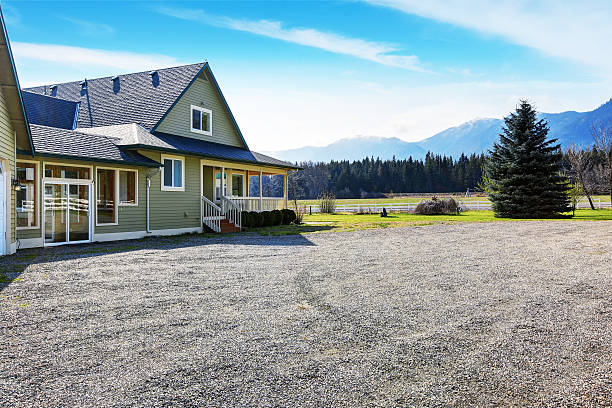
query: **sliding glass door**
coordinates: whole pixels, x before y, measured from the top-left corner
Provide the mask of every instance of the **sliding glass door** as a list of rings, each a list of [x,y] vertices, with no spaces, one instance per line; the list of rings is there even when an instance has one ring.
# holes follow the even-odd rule
[[[44,207],[45,245],[57,245],[65,243],[71,243],[86,242],[90,241],[91,235],[91,207],[90,202],[91,188],[91,184],[45,183],[44,188]]]

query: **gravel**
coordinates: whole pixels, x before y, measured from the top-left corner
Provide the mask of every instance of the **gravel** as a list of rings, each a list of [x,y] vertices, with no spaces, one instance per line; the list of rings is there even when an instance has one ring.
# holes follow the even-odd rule
[[[14,280],[0,290],[0,406],[287,406],[298,407],[343,406],[612,406],[612,223],[559,221],[440,225],[273,237],[249,235],[208,238],[197,236],[30,250],[0,260],[0,268]]]

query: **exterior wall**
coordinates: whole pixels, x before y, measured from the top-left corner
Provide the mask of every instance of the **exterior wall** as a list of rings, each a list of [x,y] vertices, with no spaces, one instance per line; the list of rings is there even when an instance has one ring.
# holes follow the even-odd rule
[[[112,225],[96,226],[94,221],[94,235],[99,234],[131,232],[134,231],[146,231],[146,175],[149,169],[145,167],[139,167],[114,164],[99,163],[51,158],[42,158],[38,157],[34,159],[32,157],[18,156],[18,160],[36,161],[38,164],[38,172],[40,175],[37,192],[38,197],[37,210],[38,228],[21,229],[17,230],[17,238],[21,240],[42,239],[43,235],[42,221],[43,201],[43,163],[48,162],[93,166],[94,184],[95,182],[95,175],[98,167],[135,170],[138,171],[138,206],[118,206],[118,225]],[[93,215],[95,218],[95,183],[94,186],[94,196],[89,198],[93,203]]]
[[[214,184],[215,178],[213,168],[209,166],[203,166],[203,195],[207,198],[212,201],[214,198]]]
[[[208,80],[197,78],[192,85],[159,125],[157,131],[166,133],[240,147],[244,147],[241,139],[237,132],[223,103],[213,84]],[[195,105],[201,107],[212,110],[212,136],[191,132],[191,105]]]
[[[193,156],[184,156],[175,154],[174,156],[179,156],[184,158],[185,173],[184,191],[161,191],[161,172],[157,172],[151,179],[150,197],[151,201],[150,208],[150,229],[155,230],[201,227],[200,211],[201,195],[200,172],[200,159]],[[142,154],[156,161],[161,162],[161,153],[149,151],[138,151]]]
[[[0,89],[0,157],[9,163],[8,173],[6,179],[7,186],[11,186],[11,180],[15,174],[15,131],[11,122],[4,94]],[[15,233],[15,193],[14,189],[9,187],[10,195],[10,206],[7,206],[7,211],[9,214],[10,221],[7,223],[9,227],[7,233],[7,243],[12,244],[16,242]]]

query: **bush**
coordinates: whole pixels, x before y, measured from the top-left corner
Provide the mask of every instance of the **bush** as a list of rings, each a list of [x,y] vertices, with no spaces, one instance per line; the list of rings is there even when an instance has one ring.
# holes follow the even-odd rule
[[[263,227],[265,222],[265,219],[263,213],[253,211],[251,213],[254,221],[253,221],[255,229],[256,228]]]
[[[450,215],[458,213],[458,206],[456,201],[452,198],[445,199],[439,200],[435,197],[433,197],[432,200],[427,201],[423,201],[418,204],[414,211],[415,214],[426,215]]]
[[[241,214],[241,219],[242,227],[247,228],[252,228],[253,226],[252,224],[253,220],[249,212],[245,211],[242,211]]]
[[[319,197],[319,201],[320,213],[334,214],[336,207],[336,197],[331,193],[325,192]]]
[[[273,226],[275,221],[275,217],[273,213],[270,211],[264,211],[260,213],[263,217],[263,225],[264,227]]]
[[[276,225],[281,225],[283,221],[283,215],[281,211],[277,209],[272,211],[273,217],[273,225],[278,226]]]
[[[283,225],[288,225],[295,221],[297,217],[296,212],[290,209],[282,209],[281,212],[283,217],[282,222]]]

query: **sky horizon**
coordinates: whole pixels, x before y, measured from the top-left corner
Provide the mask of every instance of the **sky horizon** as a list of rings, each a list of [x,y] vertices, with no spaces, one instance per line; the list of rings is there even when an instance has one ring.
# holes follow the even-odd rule
[[[612,56],[607,49],[607,39],[612,37],[612,6],[601,0],[582,4],[551,0],[532,2],[476,0],[467,4],[458,0],[421,2],[412,0],[191,2],[177,1],[129,2],[32,2],[9,0],[1,3],[22,87],[100,77],[204,61],[208,60],[249,145],[256,150],[270,151],[326,145],[335,141],[358,136],[396,137],[409,142],[422,140],[448,128],[478,118],[501,118],[514,109],[520,99],[529,99],[541,112],[590,111],[612,98]]]

